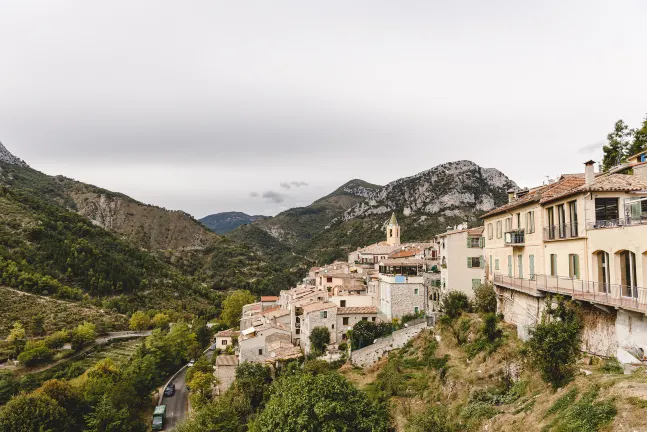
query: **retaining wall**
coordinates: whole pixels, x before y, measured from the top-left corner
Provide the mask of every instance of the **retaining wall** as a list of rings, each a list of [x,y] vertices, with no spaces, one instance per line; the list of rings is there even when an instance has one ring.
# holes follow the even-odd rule
[[[353,364],[362,367],[370,366],[379,360],[383,356],[392,350],[401,348],[411,339],[427,328],[427,323],[423,322],[401,330],[395,331],[392,335],[378,339],[375,344],[362,348],[351,353],[351,360]]]

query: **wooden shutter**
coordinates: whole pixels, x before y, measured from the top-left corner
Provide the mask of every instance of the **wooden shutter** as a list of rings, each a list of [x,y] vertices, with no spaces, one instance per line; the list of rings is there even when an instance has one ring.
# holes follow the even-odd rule
[[[529,255],[529,272],[530,278],[534,280],[535,271],[534,266],[534,255]]]
[[[472,268],[472,259],[471,257],[467,257],[467,266],[468,268]]]
[[[485,245],[485,237],[481,237],[479,240],[479,244],[480,248],[483,248]]]
[[[480,268],[484,268],[485,263],[485,259],[484,256],[480,256],[480,260],[479,258],[480,264]]]

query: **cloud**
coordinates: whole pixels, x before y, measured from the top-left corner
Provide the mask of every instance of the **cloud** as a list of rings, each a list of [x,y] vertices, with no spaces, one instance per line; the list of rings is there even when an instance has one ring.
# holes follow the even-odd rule
[[[578,153],[583,154],[589,154],[596,151],[601,150],[602,148],[606,143],[603,141],[596,141],[596,142],[583,146],[578,149]]]
[[[257,192],[251,192],[249,195],[250,197],[255,198],[259,197],[261,195]]]
[[[284,202],[287,196],[283,194],[273,191],[266,191],[260,196],[269,202],[280,203]]]
[[[286,189],[291,189],[291,184],[286,182],[282,182],[281,184],[280,182],[280,187]]]
[[[304,187],[308,186],[308,183],[303,181],[292,181],[290,184],[295,187],[299,188],[300,187]]]

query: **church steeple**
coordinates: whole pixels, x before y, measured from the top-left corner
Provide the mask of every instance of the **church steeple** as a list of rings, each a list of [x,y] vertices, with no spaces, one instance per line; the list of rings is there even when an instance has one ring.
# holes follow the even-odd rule
[[[387,244],[394,246],[400,246],[400,227],[398,223],[394,212],[393,212],[390,220],[386,230],[387,238]]]

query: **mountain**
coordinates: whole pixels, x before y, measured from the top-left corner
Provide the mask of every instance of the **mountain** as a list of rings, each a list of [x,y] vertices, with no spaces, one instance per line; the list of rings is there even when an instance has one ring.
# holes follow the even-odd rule
[[[264,231],[280,243],[288,247],[292,247],[307,241],[323,230],[334,220],[342,216],[346,210],[365,199],[381,187],[358,179],[354,179],[346,183],[328,195],[319,199],[306,207],[293,208],[278,214],[278,215],[255,222],[252,227],[244,230],[235,230],[229,234],[231,238],[248,242],[250,234],[257,237],[262,236],[257,230]],[[259,246],[258,242],[251,241],[254,245]]]
[[[4,145],[0,141],[0,162],[4,162],[4,163],[13,165],[22,166],[28,166],[25,162],[16,157],[8,151]]]
[[[198,221],[205,226],[218,234],[225,234],[244,224],[249,224],[257,220],[266,218],[266,216],[258,215],[251,216],[241,212],[222,212],[206,216]]]
[[[381,187],[354,180],[344,185],[331,194],[304,208],[291,209],[276,216],[256,223],[244,230],[235,230],[229,235],[260,250],[288,248],[291,254],[307,258],[308,262],[320,264],[344,257],[348,251],[383,239],[385,223],[394,211],[402,228],[402,241],[429,239],[449,227],[464,222],[476,225],[481,214],[507,201],[507,190],[517,185],[497,169],[483,168],[470,161],[457,161],[442,164],[413,176],[400,179]],[[259,229],[273,237],[272,241],[260,234]]]

